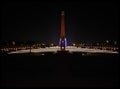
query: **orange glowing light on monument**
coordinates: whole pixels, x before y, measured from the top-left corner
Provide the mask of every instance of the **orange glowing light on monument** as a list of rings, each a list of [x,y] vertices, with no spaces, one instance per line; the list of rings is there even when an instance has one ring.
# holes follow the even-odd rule
[[[61,39],[64,40],[65,38],[65,26],[64,15],[64,11],[62,11],[61,14]]]

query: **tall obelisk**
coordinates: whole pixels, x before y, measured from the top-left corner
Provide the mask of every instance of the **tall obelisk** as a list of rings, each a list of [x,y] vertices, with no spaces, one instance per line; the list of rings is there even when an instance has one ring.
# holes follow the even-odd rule
[[[65,51],[66,42],[65,33],[65,24],[64,15],[64,11],[61,11],[61,28],[60,41],[60,49],[63,51]]]

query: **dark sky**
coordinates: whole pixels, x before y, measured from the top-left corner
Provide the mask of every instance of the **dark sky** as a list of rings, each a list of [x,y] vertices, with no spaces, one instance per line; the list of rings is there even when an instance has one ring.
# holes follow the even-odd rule
[[[2,3],[2,11],[1,15],[2,19],[2,33],[1,35],[2,41],[12,41],[10,40],[19,41],[25,41],[30,40],[42,42],[47,43],[53,42],[54,43],[58,43],[60,36],[60,25],[61,15],[60,17],[61,10],[65,10],[65,23],[66,37],[68,41],[68,43],[75,42],[81,43],[82,42],[97,42],[107,40],[117,40],[118,38],[118,6],[117,2],[91,2],[93,1],[85,2],[70,1],[62,2],[51,2],[39,1],[22,2],[20,1],[8,2],[7,1]]]

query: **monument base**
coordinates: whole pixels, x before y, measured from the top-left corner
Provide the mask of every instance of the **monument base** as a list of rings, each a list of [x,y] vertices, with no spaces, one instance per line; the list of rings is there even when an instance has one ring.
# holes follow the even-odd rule
[[[57,50],[57,53],[69,53],[69,50]]]

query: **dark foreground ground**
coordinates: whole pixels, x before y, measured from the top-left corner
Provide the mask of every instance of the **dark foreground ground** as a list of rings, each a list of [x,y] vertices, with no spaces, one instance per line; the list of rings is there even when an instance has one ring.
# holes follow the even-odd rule
[[[118,55],[110,55],[86,56],[82,56],[78,54],[67,54],[41,55],[21,55],[15,54],[17,55],[6,55],[2,56],[1,62],[2,74],[2,87],[112,87],[117,88],[118,86]]]

